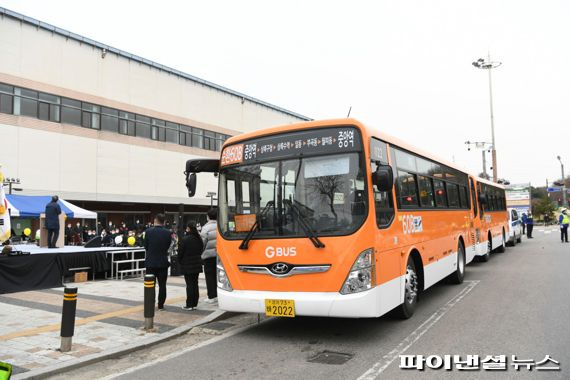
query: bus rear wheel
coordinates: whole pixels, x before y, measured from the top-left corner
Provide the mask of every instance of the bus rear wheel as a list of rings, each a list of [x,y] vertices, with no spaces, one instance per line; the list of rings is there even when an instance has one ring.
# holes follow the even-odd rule
[[[460,242],[458,246],[457,257],[457,262],[456,271],[451,274],[448,278],[452,284],[460,284],[463,282],[465,270],[465,250],[463,244]]]
[[[404,301],[397,309],[397,315],[402,319],[408,319],[414,314],[416,306],[418,299],[419,283],[414,261],[409,255],[406,269],[405,280],[405,288]]]

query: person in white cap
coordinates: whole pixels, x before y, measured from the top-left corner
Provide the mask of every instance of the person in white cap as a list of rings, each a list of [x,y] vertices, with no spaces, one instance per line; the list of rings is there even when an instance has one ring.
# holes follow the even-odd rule
[[[564,242],[568,243],[568,228],[570,223],[570,219],[567,213],[567,209],[563,209],[561,214],[559,218],[559,222],[561,231],[561,240],[564,244]]]

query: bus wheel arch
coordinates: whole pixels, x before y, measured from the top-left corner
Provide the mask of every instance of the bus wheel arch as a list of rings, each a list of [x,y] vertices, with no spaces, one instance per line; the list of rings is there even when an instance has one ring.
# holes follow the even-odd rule
[[[506,236],[505,229],[503,226],[502,231],[502,241],[500,245],[496,248],[496,252],[503,253],[501,252],[505,252],[506,240]]]
[[[421,294],[424,290],[424,269],[423,262],[421,258],[421,256],[418,250],[414,248],[409,254],[409,258],[410,256],[414,262],[414,263],[418,277],[418,287],[419,293],[421,296]]]
[[[418,249],[412,249],[407,256],[404,276],[405,278],[403,302],[394,311],[396,316],[402,319],[408,319],[414,314],[417,303],[419,299],[419,295],[422,291],[424,286],[423,273],[423,265]]]
[[[448,276],[447,279],[450,283],[455,284],[459,284],[463,283],[465,273],[466,261],[466,254],[465,245],[462,237],[460,236],[458,240],[457,251],[457,256],[456,267],[455,271]]]
[[[486,253],[484,255],[480,256],[479,255],[480,261],[485,262],[489,261],[490,255],[492,251],[493,247],[492,246],[492,235],[490,229],[487,233]]]

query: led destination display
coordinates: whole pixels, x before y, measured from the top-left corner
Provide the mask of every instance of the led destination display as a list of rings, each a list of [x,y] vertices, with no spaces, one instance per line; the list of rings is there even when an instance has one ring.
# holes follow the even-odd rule
[[[335,127],[333,128],[323,128],[283,134],[268,136],[229,146],[223,150],[220,164],[222,166],[240,163],[244,163],[271,160],[295,156],[331,154],[342,152],[360,151],[362,148],[361,136],[357,128],[351,127]]]

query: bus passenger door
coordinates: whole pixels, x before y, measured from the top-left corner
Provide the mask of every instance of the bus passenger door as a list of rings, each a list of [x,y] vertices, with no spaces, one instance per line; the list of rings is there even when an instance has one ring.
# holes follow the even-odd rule
[[[466,248],[467,254],[467,258],[466,262],[469,263],[477,253],[482,239],[481,234],[481,215],[479,208],[479,204],[476,190],[474,180],[472,176],[469,177],[469,182],[471,197],[471,204],[470,217],[471,215],[470,226],[469,241],[470,247]]]

